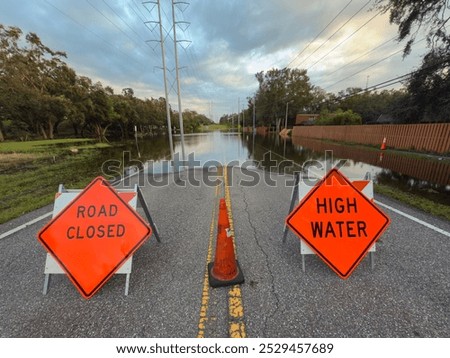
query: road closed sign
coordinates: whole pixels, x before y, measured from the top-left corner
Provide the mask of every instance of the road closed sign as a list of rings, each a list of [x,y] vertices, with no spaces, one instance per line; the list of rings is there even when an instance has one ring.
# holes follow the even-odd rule
[[[151,229],[148,225],[138,214],[103,177],[97,177],[86,188],[39,232],[38,239],[45,248],[56,260],[85,299],[92,297],[120,267],[144,242],[151,234]]]
[[[336,169],[332,169],[322,180],[318,182],[293,211],[286,220],[287,225],[334,271],[343,279],[348,278],[373,245],[382,234],[391,221],[379,208]]]

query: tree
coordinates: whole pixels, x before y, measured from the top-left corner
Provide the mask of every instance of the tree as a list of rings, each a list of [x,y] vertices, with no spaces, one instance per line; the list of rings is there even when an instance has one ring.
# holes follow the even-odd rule
[[[203,125],[206,125],[214,123],[213,122],[205,116],[196,112],[196,111],[191,110],[187,109],[183,111],[183,116],[184,128],[187,133],[192,133],[198,131],[199,127]]]
[[[85,120],[84,127],[89,130],[92,131],[96,139],[101,142],[106,141],[106,133],[113,120],[114,112],[112,101],[110,97],[112,92],[106,87],[104,88],[100,82],[96,82],[90,89],[89,98]]]
[[[18,82],[16,78],[19,71],[15,63],[19,56],[20,52],[18,42],[23,32],[17,27],[6,27],[0,24],[0,141],[5,140],[5,128],[8,121],[11,125],[11,113],[14,113],[12,86]]]
[[[114,122],[119,126],[121,134],[121,139],[129,139],[129,132],[133,130],[134,125],[138,123],[138,114],[136,110],[136,100],[134,96],[134,91],[130,88],[126,88],[122,90],[122,95],[118,95],[112,96],[112,100],[114,112]]]
[[[362,120],[359,114],[355,113],[351,110],[343,111],[342,109],[338,109],[336,112],[330,113],[327,111],[322,112],[320,116],[315,123],[318,125],[351,125],[362,124]]]
[[[404,56],[408,56],[420,30],[425,29],[427,33],[426,38],[429,51],[424,57],[420,67],[411,77],[408,84],[408,89],[417,105],[418,115],[422,118],[430,120],[450,121],[448,91],[450,87],[450,36],[447,32],[446,26],[450,19],[450,8],[448,0],[377,0],[378,7],[385,12],[390,12],[390,22],[398,25],[399,41],[407,40],[404,49]]]
[[[340,91],[339,95],[342,99],[339,103],[339,108],[345,111],[350,110],[361,115],[363,123],[373,123],[382,115],[388,115],[393,118],[396,122],[410,122],[415,118],[411,113],[412,108],[409,103],[411,97],[407,91],[403,90],[382,90],[381,92],[375,91],[365,91],[360,88],[347,88],[346,91]]]
[[[267,125],[273,124],[274,122],[278,124],[285,116],[287,106],[291,115],[300,112],[309,111],[311,102],[313,97],[311,93],[313,87],[310,83],[306,70],[298,69],[285,68],[283,69],[272,69],[266,72],[262,71],[257,73],[255,76],[259,83],[259,87],[256,96],[256,110],[258,122]],[[289,106],[286,105],[289,101]]]
[[[25,36],[25,41],[22,40],[22,31],[16,27],[6,27],[0,24],[0,104],[2,108],[2,118],[16,122],[14,127],[24,127],[28,131],[41,134],[43,138],[53,138],[55,129],[65,119],[68,112],[70,103],[65,96],[75,80],[75,72],[69,68],[63,60],[66,56],[64,52],[54,51],[44,45],[36,34],[30,33]],[[23,125],[18,125],[20,121]],[[22,48],[21,43],[25,44]]]

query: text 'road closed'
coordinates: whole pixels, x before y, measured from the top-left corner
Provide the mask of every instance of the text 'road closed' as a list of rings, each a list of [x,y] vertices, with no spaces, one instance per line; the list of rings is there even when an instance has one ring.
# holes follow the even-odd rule
[[[96,220],[92,220],[94,224],[88,225],[74,225],[68,226],[66,234],[67,239],[71,240],[74,239],[103,239],[122,238],[126,233],[126,229],[125,225],[121,223],[99,224],[95,224]],[[114,204],[110,204],[108,205],[78,205],[76,208],[76,219],[82,220],[87,219],[91,219],[112,218],[118,216],[118,206]]]

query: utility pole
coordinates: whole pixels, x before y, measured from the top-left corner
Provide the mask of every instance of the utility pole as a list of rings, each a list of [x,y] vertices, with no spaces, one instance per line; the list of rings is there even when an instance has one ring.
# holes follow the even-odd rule
[[[288,113],[288,108],[289,102],[287,102],[286,105],[286,109],[285,124],[285,129],[287,129]]]
[[[253,133],[257,132],[256,131],[255,125],[256,119],[256,96],[254,96],[253,101]]]
[[[242,115],[242,119],[243,123],[242,128],[242,133],[244,133],[245,123],[245,112],[243,108]]]
[[[212,115],[212,101],[209,101],[209,119],[212,120],[213,120]]]
[[[175,4],[174,0],[172,0],[172,12],[173,26],[174,48],[175,61],[176,79],[177,83],[178,105],[179,118],[180,130],[181,141],[182,153],[182,160],[185,160],[185,156],[184,135],[184,130],[182,113],[181,100],[181,89],[179,77],[178,53],[177,44],[176,26],[177,22],[175,20]]]
[[[164,82],[165,98],[166,114],[168,131],[170,151],[172,161],[174,158],[174,154],[172,134],[172,129],[170,113],[170,109],[168,92],[167,77],[166,72],[165,49],[163,31],[161,16],[160,0],[155,1],[146,1],[142,3],[144,4],[149,3],[156,4],[158,9],[158,20],[160,32],[160,43],[162,56],[163,76]]]
[[[240,98],[238,98],[238,108],[237,106],[238,110],[238,121],[237,119],[238,127],[238,132],[239,132],[240,116]]]

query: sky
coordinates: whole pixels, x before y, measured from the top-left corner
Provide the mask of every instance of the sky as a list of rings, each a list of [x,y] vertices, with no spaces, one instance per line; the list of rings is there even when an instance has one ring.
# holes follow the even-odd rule
[[[247,98],[252,97],[258,86],[255,73],[273,68],[295,68],[306,69],[312,85],[317,86],[328,92],[336,93],[347,88],[372,86],[413,71],[418,67],[425,52],[426,41],[420,41],[414,46],[411,54],[404,59],[401,52],[405,44],[396,42],[397,26],[389,24],[388,14],[381,14],[374,6],[374,0],[174,0],[179,74],[182,110],[190,109],[206,115],[217,122],[223,114],[237,113],[238,109],[246,108]],[[24,33],[35,32],[44,44],[54,50],[66,52],[68,65],[80,75],[88,77],[114,89],[119,94],[123,88],[132,88],[136,96],[143,99],[164,97],[164,87],[158,11],[155,1],[122,0],[1,0],[0,5],[0,23],[7,26],[18,26]],[[172,6],[172,0],[160,0],[170,107],[178,110]]]

